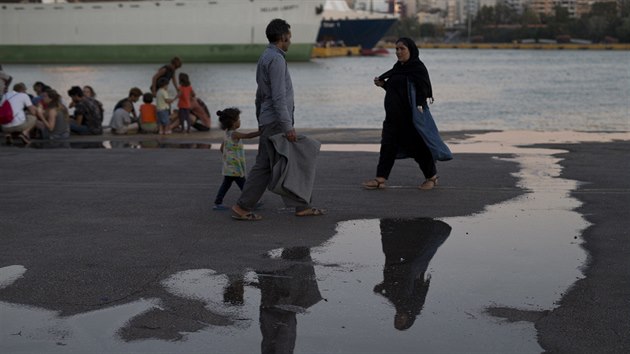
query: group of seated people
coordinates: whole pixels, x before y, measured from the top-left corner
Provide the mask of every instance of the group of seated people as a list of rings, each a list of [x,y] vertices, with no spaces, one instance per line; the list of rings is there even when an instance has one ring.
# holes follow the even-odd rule
[[[1,102],[8,100],[13,111],[13,119],[6,124],[1,125],[7,144],[12,144],[17,138],[27,145],[32,138],[56,140],[68,138],[71,134],[86,135],[100,135],[104,133],[103,118],[105,112],[102,103],[97,100],[95,90],[90,86],[73,86],[67,93],[70,99],[68,106],[64,103],[62,97],[56,90],[41,82],[36,82],[33,86],[34,94],[28,94],[25,83],[16,83],[11,90],[6,88]],[[153,104],[154,98],[151,92],[143,93],[139,88],[135,87],[129,91],[129,95],[118,102],[113,109],[110,125],[112,134],[160,133],[167,134],[184,128],[178,117],[177,110],[171,110],[168,102],[168,120],[163,124],[158,124],[158,108]],[[204,102],[196,97],[191,112],[194,117],[192,127],[200,131],[208,131],[210,127],[210,114]],[[142,98],[143,102],[137,114],[134,104]]]

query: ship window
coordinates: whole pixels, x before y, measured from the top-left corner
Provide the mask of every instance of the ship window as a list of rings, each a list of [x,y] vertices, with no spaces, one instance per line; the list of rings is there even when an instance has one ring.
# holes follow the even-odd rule
[[[36,6],[38,7],[34,7],[34,10],[43,10],[44,8],[40,6]]]
[[[176,6],[185,6],[185,3],[176,3]]]
[[[98,5],[96,5],[91,7],[94,9],[102,9],[102,6]]]
[[[13,9],[18,10],[24,10],[24,7],[16,7]]]
[[[52,8],[58,10],[62,10],[65,9],[61,6],[56,6]]]
[[[138,8],[141,6],[137,5],[130,5],[131,8]]]
[[[83,6],[75,6],[74,9],[83,9]]]

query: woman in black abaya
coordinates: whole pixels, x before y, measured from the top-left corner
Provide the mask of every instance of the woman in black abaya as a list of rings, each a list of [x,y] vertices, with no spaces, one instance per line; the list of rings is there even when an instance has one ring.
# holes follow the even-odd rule
[[[383,125],[381,141],[380,155],[375,178],[362,184],[365,189],[383,189],[396,159],[410,157],[417,162],[425,178],[419,188],[425,190],[434,188],[438,182],[435,160],[447,160],[453,157],[436,156],[436,152],[432,151],[436,144],[450,155],[448,149],[441,140],[428,110],[427,100],[432,100],[432,88],[427,69],[419,58],[419,51],[414,41],[408,38],[400,38],[396,43],[396,54],[398,61],[391,70],[374,79],[375,85],[384,88],[386,92],[384,101],[386,116]],[[414,119],[428,119],[432,124],[428,130],[422,130]],[[415,92],[414,98],[410,97]]]

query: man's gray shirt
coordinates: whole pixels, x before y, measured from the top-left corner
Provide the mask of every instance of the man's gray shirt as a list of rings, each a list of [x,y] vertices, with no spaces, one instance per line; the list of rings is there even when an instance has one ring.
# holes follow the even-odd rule
[[[285,57],[285,52],[280,49],[273,44],[269,44],[258,60],[256,79],[258,87],[256,94],[256,115],[260,126],[275,122],[280,122],[284,133],[293,129],[294,99],[294,95],[292,83]]]

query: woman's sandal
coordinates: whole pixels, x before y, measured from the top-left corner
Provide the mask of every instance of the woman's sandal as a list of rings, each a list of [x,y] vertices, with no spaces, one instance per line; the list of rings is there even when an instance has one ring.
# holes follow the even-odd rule
[[[385,181],[382,181],[382,182],[375,178],[375,179],[370,180],[362,183],[363,188],[367,190],[385,189],[386,188]]]
[[[428,190],[432,189],[436,186],[438,185],[438,176],[434,176],[434,177],[427,179],[419,186],[419,189],[424,190]]]
[[[312,216],[319,216],[324,215],[328,212],[324,209],[316,208],[309,208],[295,213],[295,215],[299,217]]]

